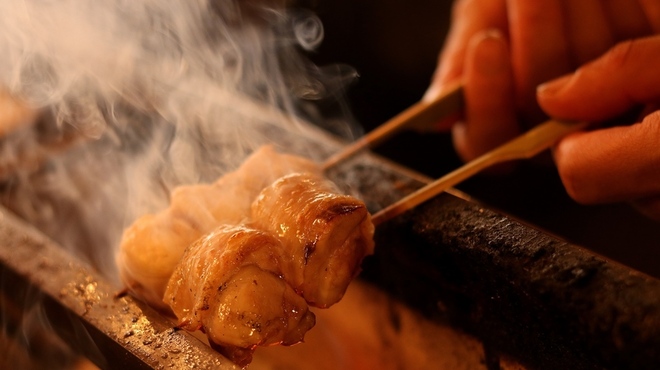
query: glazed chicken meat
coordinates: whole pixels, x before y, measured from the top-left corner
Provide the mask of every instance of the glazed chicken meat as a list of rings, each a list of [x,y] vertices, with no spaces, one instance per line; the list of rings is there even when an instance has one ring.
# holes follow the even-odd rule
[[[272,234],[242,226],[225,226],[217,228],[188,247],[172,276],[166,290],[164,300],[177,316],[181,328],[192,331],[200,329],[207,334],[209,342],[237,364],[246,365],[251,360],[251,353],[257,345],[294,344],[302,341],[304,335],[315,323],[315,318],[304,299],[296,293],[283,277],[283,268],[287,265],[281,261],[285,258],[282,242]]]
[[[236,225],[246,222],[250,215],[251,204],[262,189],[277,179],[287,174],[299,172],[321,174],[317,164],[304,158],[276,152],[272,146],[264,146],[251,155],[236,171],[227,174],[212,184],[199,184],[180,186],[174,189],[171,194],[169,207],[157,213],[143,215],[131,224],[124,232],[117,256],[117,263],[121,279],[129,291],[152,306],[164,310],[169,309],[163,302],[163,296],[169,279],[187,247],[193,242],[218,226],[223,224]]]
[[[324,177],[318,165],[301,157],[278,153],[269,145],[255,152],[237,170],[222,177],[214,183],[183,186],[172,191],[169,207],[158,213],[141,216],[125,230],[117,257],[117,262],[123,282],[133,295],[176,319],[178,327],[191,331],[199,330],[205,333],[211,346],[242,367],[249,364],[256,346],[291,345],[302,341],[306,332],[314,326],[315,320],[309,306],[328,308],[341,299],[351,281],[358,274],[363,258],[372,253],[374,227],[365,204],[354,197],[342,194],[335,185]]]
[[[374,230],[370,215],[364,203],[350,196],[339,194],[339,190],[330,182],[318,176],[307,173],[297,173],[282,177],[263,190],[252,204],[252,218],[255,226],[278,235],[283,242],[290,269],[287,273],[294,287],[305,299],[311,305],[323,308],[328,307],[340,300],[352,278],[357,274],[362,257],[373,252],[373,244],[372,237]]]

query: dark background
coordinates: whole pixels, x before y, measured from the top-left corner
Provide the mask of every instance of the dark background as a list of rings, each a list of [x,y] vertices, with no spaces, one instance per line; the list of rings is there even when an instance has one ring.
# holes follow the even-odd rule
[[[428,86],[437,61],[437,57],[447,31],[451,6],[450,1],[337,0],[331,1],[307,1],[303,6],[317,14],[324,24],[325,38],[319,49],[310,56],[319,65],[345,63],[355,68],[360,77],[348,89],[346,98],[356,121],[367,131],[372,129],[419,100]],[[578,205],[567,196],[553,167],[522,161],[514,172],[505,176],[479,175],[457,186],[487,207],[499,211],[528,224],[656,277],[660,277],[660,224],[643,217],[626,204],[587,206]],[[400,135],[375,149],[376,152],[433,178],[440,177],[461,164],[454,151],[448,134],[420,134],[408,132]]]

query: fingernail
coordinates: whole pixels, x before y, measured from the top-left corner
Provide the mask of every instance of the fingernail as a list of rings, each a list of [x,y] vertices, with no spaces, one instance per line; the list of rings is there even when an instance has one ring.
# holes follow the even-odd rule
[[[489,29],[479,34],[471,41],[474,52],[475,67],[480,74],[491,76],[500,74],[507,70],[509,61],[508,48],[503,36],[499,30],[495,29]]]
[[[489,29],[474,36],[471,42],[473,48],[476,47],[476,55],[477,67],[480,73],[491,75],[500,73],[506,68],[508,68],[508,48],[501,32],[497,29]],[[445,89],[448,84],[432,83],[423,96],[422,100],[427,102],[435,100]],[[444,76],[444,80],[452,79],[447,76]],[[454,79],[460,77],[454,75]]]
[[[432,84],[427,90],[424,95],[423,94],[422,100],[426,102],[434,101],[440,94],[441,90],[441,87],[437,84]]]
[[[567,75],[547,82],[542,84],[537,87],[537,95],[549,96],[553,96],[558,94],[561,90],[567,86],[573,75]]]

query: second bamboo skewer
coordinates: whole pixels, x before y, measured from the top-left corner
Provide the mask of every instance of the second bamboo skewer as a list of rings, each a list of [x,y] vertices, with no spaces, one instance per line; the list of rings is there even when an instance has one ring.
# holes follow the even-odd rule
[[[407,128],[423,128],[447,118],[460,113],[463,109],[463,91],[461,83],[457,83],[449,87],[436,99],[429,102],[425,101],[421,101],[413,105],[388,121],[377,127],[365,135],[325,161],[322,166],[324,171],[351,157],[363,149],[374,146],[395,134]]]
[[[378,225],[407,211],[474,175],[486,168],[497,163],[517,159],[525,159],[530,158],[550,147],[565,135],[585,128],[588,124],[582,122],[578,123],[549,120],[493,150],[473,160],[444,176],[432,182],[413,193],[405,197],[375,214],[372,219],[374,224]]]
[[[511,160],[531,158],[554,144],[562,137],[568,134],[585,128],[587,123],[577,123],[549,120],[493,150],[468,163],[396,202],[375,214],[372,219],[376,226],[409,210],[474,175],[486,168],[495,164]],[[463,84],[457,83],[444,91],[438,98],[430,102],[420,101],[385,123],[376,128],[360,139],[349,145],[323,163],[322,168],[326,170],[351,157],[363,149],[374,146],[406,128],[424,127],[460,113],[463,109]]]

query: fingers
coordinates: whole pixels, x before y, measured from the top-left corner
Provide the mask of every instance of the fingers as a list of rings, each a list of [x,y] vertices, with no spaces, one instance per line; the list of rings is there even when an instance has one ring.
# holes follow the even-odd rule
[[[638,0],[639,3],[649,23],[649,25],[654,33],[660,33],[660,3],[656,0]]]
[[[519,134],[519,129],[516,118],[514,98],[513,71],[510,62],[508,45],[499,31],[491,30],[476,35],[471,41],[466,52],[466,59],[464,75],[464,86],[466,104],[465,121],[454,126],[452,133],[456,150],[460,157],[467,161],[472,159]]]
[[[630,126],[610,128],[591,132],[574,134],[560,141],[554,152],[555,161],[564,186],[571,197],[580,203],[589,204],[647,199],[660,196],[660,152],[657,145],[660,140],[660,110],[649,115],[640,123]]]
[[[430,86],[424,96],[423,100],[432,100],[442,92],[443,87],[461,77],[463,73],[465,55],[469,41],[475,34],[484,30],[496,28],[504,31],[507,27],[506,9],[505,0],[457,0],[454,4],[451,20],[451,27],[446,38],[445,44],[439,58],[438,66],[435,72]]]
[[[555,161],[563,183],[570,196],[579,202],[587,204],[626,201],[631,201],[644,213],[651,217],[660,219],[660,152],[657,145],[660,140],[660,111],[655,111],[645,117],[641,123],[626,127],[618,127],[571,135],[560,142],[554,151]],[[655,61],[660,59],[660,35],[619,44],[595,61],[584,66],[576,72],[541,86],[538,91],[539,103],[549,115],[560,118],[577,120],[600,121],[616,117],[634,107],[660,102],[660,78]]]
[[[516,72],[516,89],[518,97],[518,106],[521,111],[524,120],[530,122],[538,121],[543,117],[536,103],[535,94],[536,86],[543,82],[564,74],[571,70],[570,52],[565,33],[565,23],[561,0],[507,0],[509,23],[512,51],[512,59],[513,67]]]
[[[648,217],[657,221],[660,221],[660,196],[655,196],[653,197],[645,198],[638,200],[633,201],[632,204],[638,211]]]
[[[563,2],[564,12],[566,19],[566,33],[571,51],[573,65],[578,66],[594,59],[608,50],[615,42],[615,37],[608,20],[603,1],[599,0],[569,0]]]
[[[644,11],[638,0],[608,0],[602,2],[609,16],[609,22],[616,33],[617,41],[621,41],[644,36],[649,35],[652,30]]]
[[[575,73],[550,82],[539,87],[537,96],[540,104],[547,114],[558,118],[593,121],[601,121],[615,117],[638,105],[660,101],[660,75],[656,61],[660,60],[660,35],[647,38],[624,42],[617,45],[600,58],[582,67]]]

